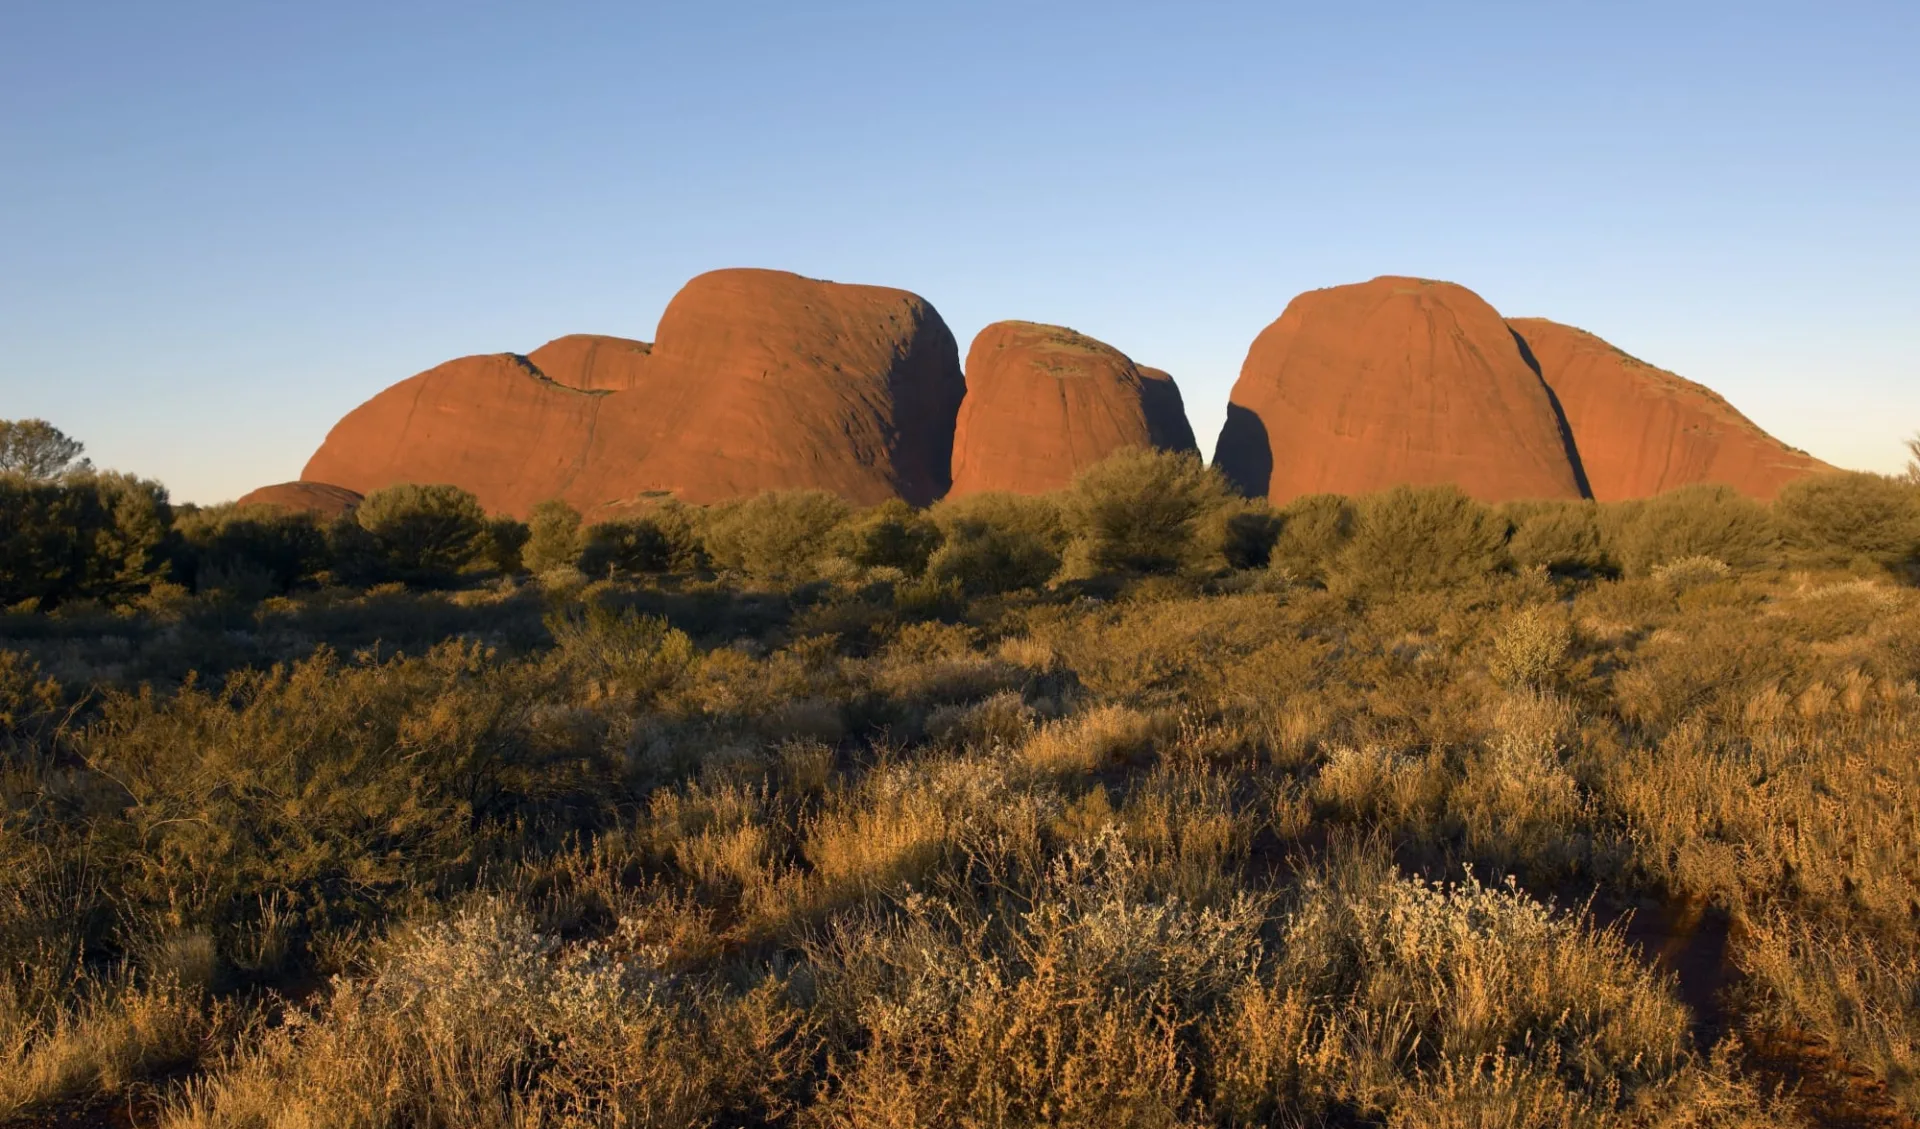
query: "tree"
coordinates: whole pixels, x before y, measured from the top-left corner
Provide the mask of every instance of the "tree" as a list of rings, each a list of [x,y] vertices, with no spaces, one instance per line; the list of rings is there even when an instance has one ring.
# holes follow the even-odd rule
[[[1908,481],[1916,485],[1920,485],[1920,434],[1916,434],[1914,438],[1907,440],[1906,445],[1910,453],[1911,457],[1907,465],[1906,474]]]
[[[1067,493],[1064,506],[1091,567],[1101,573],[1170,573],[1200,566],[1205,555],[1200,542],[1200,522],[1228,506],[1231,494],[1219,471],[1206,467],[1195,454],[1136,448],[1117,451],[1079,473]]]
[[[422,583],[445,583],[475,559],[485,547],[486,516],[475,496],[454,486],[401,484],[370,493],[355,511],[354,521],[375,539],[383,565],[396,579]]]
[[[1401,486],[1358,500],[1352,536],[1339,555],[1338,578],[1357,591],[1429,590],[1450,587],[1477,580],[1503,566],[1509,524],[1493,510],[1451,485],[1419,487]]]
[[[529,537],[522,551],[522,559],[527,568],[537,575],[557,568],[578,565],[584,544],[582,532],[582,515],[564,501],[556,499],[537,503],[531,510],[528,521]]]
[[[47,421],[39,418],[17,421],[0,420],[0,473],[18,474],[34,481],[50,481],[68,473],[87,470],[91,464],[83,458],[84,444],[66,435]]]

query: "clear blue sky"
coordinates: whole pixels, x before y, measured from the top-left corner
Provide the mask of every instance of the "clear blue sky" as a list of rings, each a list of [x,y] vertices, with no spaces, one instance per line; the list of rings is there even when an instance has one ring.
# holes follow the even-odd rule
[[[568,331],[650,337],[662,307],[684,279],[712,267],[751,265],[917,290],[939,307],[962,346],[988,321],[1012,317],[1069,324],[1175,374],[1209,448],[1248,342],[1298,291],[1392,272],[1446,278],[1472,286],[1509,316],[1544,315],[1591,329],[1637,355],[1712,386],[1781,438],[1842,465],[1892,471],[1920,418],[1920,3],[1312,3],[437,3],[0,0],[0,419],[44,415],[87,442],[98,463],[161,477],[181,500],[213,501],[295,475],[336,418],[386,385],[462,353],[525,351]]]

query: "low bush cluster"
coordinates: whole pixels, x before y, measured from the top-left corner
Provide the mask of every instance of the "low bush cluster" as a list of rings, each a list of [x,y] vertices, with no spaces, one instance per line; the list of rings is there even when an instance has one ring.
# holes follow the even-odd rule
[[[82,472],[5,487],[65,506],[127,490],[91,585],[21,597],[0,647],[0,1118],[68,1118],[132,1107],[164,1126],[1219,1126],[1750,1127],[1919,1116],[1920,604],[1900,523],[1914,488],[1888,479],[1811,480],[1769,507],[1701,489],[1630,505],[1482,504],[1446,488],[1265,504],[1233,498],[1192,459],[1134,453],[1046,498],[995,495],[858,509],[818,494],[771,494],[726,507],[663,506],[595,522],[554,502],[509,527],[445,488],[403,488],[337,523],[267,511],[172,508],[151,484]]]

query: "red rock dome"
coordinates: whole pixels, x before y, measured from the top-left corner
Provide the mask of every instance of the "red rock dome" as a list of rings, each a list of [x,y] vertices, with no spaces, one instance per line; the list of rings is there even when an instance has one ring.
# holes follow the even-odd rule
[[[1498,313],[1475,293],[1457,285],[1411,278],[1384,277],[1302,294],[1254,341],[1230,398],[1228,418],[1216,448],[1216,464],[1248,494],[1265,495],[1277,503],[1312,493],[1362,494],[1402,484],[1454,484],[1486,502],[1526,498],[1580,498],[1583,493],[1574,454],[1548,391]]]
[[[1064,327],[1006,320],[986,327],[974,338],[966,363],[967,392],[958,416],[953,452],[952,496],[991,490],[1033,494],[1065,488],[1079,470],[1124,447],[1158,446],[1178,450],[1196,450],[1176,386],[1165,372],[1140,368],[1115,348]]]
[[[362,494],[324,482],[298,480],[259,488],[240,497],[235,503],[236,507],[272,507],[291,512],[308,512],[329,519],[351,512],[362,501]]]
[[[563,495],[579,475],[601,405],[611,394],[582,391],[550,381],[526,358],[509,353],[460,358],[387,388],[338,422],[303,470],[303,479],[336,483],[363,494],[397,483],[452,484],[474,493],[489,512],[523,514],[538,502]]]
[[[609,396],[582,474],[566,494],[583,511],[640,504],[665,492],[692,502],[710,502],[776,489],[817,488],[865,505],[895,497],[925,505],[947,492],[954,422],[965,388],[954,338],[930,303],[904,290],[820,281],[773,270],[734,269],[701,274],[681,289],[662,314],[643,392]]]
[[[1553,392],[1572,432],[1594,498],[1603,501],[1642,498],[1694,483],[1723,483],[1755,498],[1771,499],[1787,481],[1832,467],[1771,437],[1708,388],[1635,359],[1592,334],[1544,319],[1526,318],[1509,321]]]
[[[472,491],[489,511],[523,514],[539,501],[562,496],[590,516],[672,495],[703,503],[778,489],[825,488],[863,505],[896,496],[921,505],[943,495],[948,485],[953,425],[965,387],[953,338],[931,304],[905,291],[818,281],[771,270],[725,270],[696,277],[676,295],[662,316],[655,344],[585,334],[560,338],[525,357],[507,354],[462,358],[390,387],[342,418],[310,461],[303,477],[338,483],[364,493],[396,482],[449,483]]]

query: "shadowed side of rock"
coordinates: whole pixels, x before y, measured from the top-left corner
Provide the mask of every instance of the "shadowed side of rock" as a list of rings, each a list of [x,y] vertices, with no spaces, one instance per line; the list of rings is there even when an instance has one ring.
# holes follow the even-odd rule
[[[1771,499],[1789,480],[1832,467],[1771,437],[1710,389],[1638,360],[1590,333],[1544,319],[1524,318],[1508,322],[1527,346],[1566,417],[1595,498],[1604,501],[1647,497],[1693,483],[1722,483],[1757,499]]]

